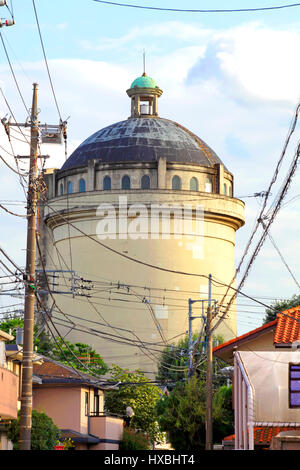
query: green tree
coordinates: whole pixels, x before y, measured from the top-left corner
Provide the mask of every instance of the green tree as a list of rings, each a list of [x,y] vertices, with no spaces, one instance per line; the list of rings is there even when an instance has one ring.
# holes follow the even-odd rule
[[[155,408],[161,393],[160,388],[149,382],[149,379],[139,370],[130,372],[114,365],[111,371],[111,381],[119,383],[118,390],[111,391],[107,391],[105,395],[105,410],[114,413],[124,416],[126,413],[126,408],[130,406],[134,410],[134,415],[130,421],[130,427],[146,434],[149,438],[151,442],[160,441],[162,437],[158,425],[156,418]]]
[[[87,374],[104,375],[109,369],[108,367],[99,354],[88,345],[83,343],[71,343],[58,337],[55,342],[53,341],[51,348],[45,355],[60,362],[73,367]]]
[[[156,409],[159,425],[161,430],[168,433],[169,440],[173,448],[177,451],[185,451],[202,450],[205,446],[206,397],[206,386],[204,381],[194,376],[184,383],[178,383],[168,396],[162,397],[158,403]],[[233,433],[233,416],[231,398],[231,388],[224,387],[220,388],[213,396],[213,436],[214,442],[219,442],[227,435]]]
[[[170,391],[175,386],[177,382],[185,380],[187,378],[188,366],[188,348],[189,340],[188,336],[186,336],[176,344],[174,343],[166,347],[162,352],[159,359],[158,364],[157,380],[167,385]],[[192,338],[194,345],[197,341],[197,346],[193,358],[193,369],[198,377],[205,379],[206,369],[206,354],[204,346],[204,339],[198,342],[199,334],[195,333]],[[226,379],[217,372],[222,368],[226,366],[226,363],[215,357],[213,359],[213,369],[215,373],[213,378],[214,384],[214,389],[222,385],[226,382]],[[213,345],[220,344],[224,341],[221,335],[213,338]]]
[[[221,442],[224,437],[230,435],[234,433],[234,415],[232,399],[232,386],[228,387],[224,385],[219,388],[216,392],[213,397],[213,434],[214,442]]]
[[[34,327],[34,345],[37,349],[37,353],[43,354],[47,353],[52,347],[52,342],[49,336],[46,331],[40,331],[39,325],[35,324]],[[0,324],[0,330],[4,331],[8,333],[11,332],[14,336],[16,328],[23,328],[24,323],[22,318],[14,317],[16,318],[3,318]],[[15,340],[11,341],[15,343]]]
[[[273,308],[267,308],[265,312],[266,312],[266,314],[263,320],[263,324],[265,324],[272,321],[276,319],[277,313],[300,305],[300,295],[294,295],[289,299],[278,301],[272,302],[270,306]]]
[[[179,452],[184,451],[200,450],[204,448],[205,438],[205,383],[195,376],[185,383],[178,383],[168,396],[163,396],[157,404],[156,410],[159,425],[161,430],[168,433],[168,437],[171,444],[174,449]]]
[[[108,367],[99,354],[88,345],[83,343],[71,343],[64,339],[56,338],[55,340],[48,335],[46,331],[42,331],[37,323],[34,327],[34,345],[37,349],[37,353],[44,355],[52,359],[73,367],[85,373],[92,373],[98,375],[104,374],[108,371]],[[23,327],[23,319],[17,318],[5,319],[0,323],[0,330],[7,332],[15,330],[18,327]],[[77,356],[79,360],[76,359]]]
[[[36,410],[32,410],[32,418],[31,441],[31,450],[53,450],[56,442],[60,436],[60,430],[56,427],[51,418],[44,413]],[[7,427],[7,435],[9,439],[13,442],[13,446],[14,450],[19,450],[19,442],[18,444],[19,436],[20,412],[19,412],[17,420],[12,420],[10,424]]]

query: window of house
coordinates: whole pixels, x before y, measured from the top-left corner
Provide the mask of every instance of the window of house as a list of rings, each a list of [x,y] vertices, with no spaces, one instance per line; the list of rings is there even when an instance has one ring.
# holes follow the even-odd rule
[[[85,416],[88,416],[89,414],[89,393],[87,392],[85,392]]]
[[[193,191],[198,191],[198,181],[196,177],[192,177],[190,180],[190,190]]]
[[[69,181],[68,184],[68,194],[72,194],[73,190],[73,185],[71,181]]]
[[[295,365],[290,363],[289,368],[289,407],[295,407],[300,408],[300,364]]]
[[[207,177],[205,181],[205,192],[212,192],[212,179],[209,177]]]
[[[86,190],[86,183],[84,179],[80,179],[79,182],[79,192],[85,192]]]
[[[130,189],[130,179],[128,175],[124,175],[122,178],[122,188],[123,190],[127,190]]]
[[[60,185],[60,194],[61,196],[64,195],[64,186],[62,182]]]
[[[148,175],[144,175],[141,180],[141,189],[150,189],[150,176]]]
[[[94,399],[94,413],[97,417],[99,415],[100,409],[100,402],[98,393],[95,390]]]
[[[105,176],[103,180],[103,190],[111,190],[111,178],[109,176]]]
[[[181,180],[179,176],[175,175],[174,177],[173,175],[172,182],[172,189],[175,190],[181,190]]]

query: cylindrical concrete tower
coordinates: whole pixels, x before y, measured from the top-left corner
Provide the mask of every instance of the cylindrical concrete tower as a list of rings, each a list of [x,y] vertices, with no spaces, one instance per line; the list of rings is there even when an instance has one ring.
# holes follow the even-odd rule
[[[198,137],[178,123],[158,117],[158,99],[163,92],[151,78],[144,74],[133,82],[127,93],[131,100],[131,115],[127,120],[110,125],[87,138],[71,155],[60,170],[48,170],[45,175],[47,186],[47,200],[42,215],[41,246],[49,284],[53,293],[45,298],[57,328],[68,340],[91,344],[110,366],[114,363],[132,370],[138,368],[146,372],[155,370],[159,353],[165,344],[178,341],[188,330],[188,298],[205,301],[194,304],[193,316],[201,317],[207,307],[209,273],[215,281],[212,285],[212,301],[220,302],[234,276],[235,231],[244,224],[244,203],[233,196],[234,186],[233,176],[211,148]],[[217,331],[226,340],[236,336],[236,313],[234,304]],[[200,331],[204,320],[198,318],[193,321],[193,332]],[[233,293],[231,290],[223,302],[224,307]]]

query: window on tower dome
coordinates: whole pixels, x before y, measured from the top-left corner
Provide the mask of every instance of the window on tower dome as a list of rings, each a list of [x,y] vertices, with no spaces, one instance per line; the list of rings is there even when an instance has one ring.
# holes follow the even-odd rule
[[[103,180],[103,190],[111,190],[111,178],[109,176],[105,176]]]
[[[190,180],[190,190],[193,191],[198,191],[198,181],[196,177],[192,177]]]
[[[212,192],[212,179],[209,177],[207,177],[205,181],[205,192]]]
[[[130,189],[131,184],[130,183],[130,179],[128,175],[124,175],[122,178],[122,188],[123,190],[127,190]]]
[[[224,195],[228,196],[227,195],[227,186],[224,182]]]
[[[172,182],[172,189],[175,190],[181,190],[181,180],[179,176],[175,175],[174,177],[173,175]]]
[[[150,189],[150,176],[148,175],[143,175],[142,179],[141,180],[141,189]]]
[[[62,182],[60,185],[60,194],[61,196],[64,195],[64,186]]]
[[[84,179],[80,179],[79,182],[79,192],[85,192],[86,190],[86,183]]]
[[[69,181],[68,184],[68,194],[72,194],[73,190],[73,185],[71,181]]]

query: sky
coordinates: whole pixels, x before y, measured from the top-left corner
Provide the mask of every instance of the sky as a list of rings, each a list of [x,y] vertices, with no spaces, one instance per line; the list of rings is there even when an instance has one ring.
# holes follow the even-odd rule
[[[34,0],[58,107],[63,119],[68,119],[68,156],[87,136],[112,123],[129,117],[130,105],[126,92],[133,80],[143,72],[143,49],[146,53],[146,73],[153,77],[164,92],[159,101],[159,116],[179,122],[204,140],[217,154],[235,177],[235,195],[246,202],[246,225],[238,231],[236,239],[236,263],[240,261],[263,200],[253,194],[267,190],[285,142],[300,96],[300,32],[299,7],[269,11],[234,13],[189,13],[153,11],[105,5],[92,0]],[[13,7],[15,26],[0,29],[20,89],[27,108],[31,107],[32,83],[38,82],[38,102],[41,122],[56,124],[59,118],[43,57],[32,0],[8,0],[8,7]],[[268,237],[252,267],[242,291],[268,305],[275,299],[286,299],[299,292],[299,288]],[[271,227],[271,235],[295,278],[300,283],[299,238],[300,178],[297,170],[281,209]],[[152,0],[146,1],[129,0],[125,3],[173,8],[200,9],[232,9],[277,6],[287,4],[284,0],[230,1],[212,0],[208,3],[203,1]],[[0,211],[0,244],[20,266],[25,264],[25,220]],[[25,210],[25,196],[17,175],[0,161],[0,203],[21,215]],[[27,111],[20,97],[0,41],[0,87],[18,122],[25,122]],[[261,325],[265,308],[241,297],[238,302],[238,335]],[[299,139],[299,125],[296,126],[269,203],[274,200],[285,178]],[[43,145],[42,152],[51,156],[47,163],[48,167],[60,167],[65,160],[64,147]],[[10,145],[2,125],[0,131],[0,154],[15,168]],[[28,150],[16,130],[12,130],[12,143],[15,154],[26,154]],[[10,114],[4,99],[0,94],[0,118]],[[16,300],[0,295],[0,308]],[[1,17],[10,18],[7,7],[0,7]],[[25,170],[26,162],[19,165]]]

